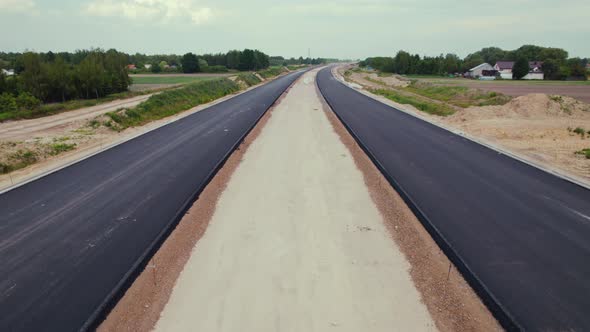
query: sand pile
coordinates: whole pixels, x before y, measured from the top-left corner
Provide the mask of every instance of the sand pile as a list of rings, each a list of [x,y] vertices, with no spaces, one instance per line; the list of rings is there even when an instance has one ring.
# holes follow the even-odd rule
[[[570,97],[562,96],[552,96],[544,94],[531,94],[515,98],[505,105],[495,106],[472,107],[459,111],[447,119],[451,122],[461,121],[461,122],[484,119],[517,119],[525,119],[558,118],[581,119],[590,119],[590,105],[579,101]]]
[[[395,75],[391,76],[379,76],[375,73],[372,73],[367,76],[371,79],[378,81],[383,83],[391,87],[407,87],[411,82],[411,81],[403,79]]]

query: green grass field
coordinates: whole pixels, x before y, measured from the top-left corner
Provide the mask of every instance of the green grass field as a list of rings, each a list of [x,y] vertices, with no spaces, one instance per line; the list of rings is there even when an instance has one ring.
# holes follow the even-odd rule
[[[207,80],[216,79],[216,77],[185,76],[141,76],[139,77],[132,77],[133,84],[181,84],[192,83]]]

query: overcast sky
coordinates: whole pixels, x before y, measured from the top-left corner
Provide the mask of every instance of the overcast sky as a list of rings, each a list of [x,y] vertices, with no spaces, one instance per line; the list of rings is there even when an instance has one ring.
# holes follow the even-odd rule
[[[468,0],[340,0],[336,1],[314,0],[291,1],[279,0],[20,0],[0,0],[0,51],[24,51],[72,50],[91,47],[114,48],[131,53],[184,53],[190,51],[198,53],[224,52],[230,49],[257,48],[271,55],[306,56],[310,47],[312,57],[361,58],[378,55],[392,55],[401,49],[424,55],[434,55],[451,52],[462,56],[486,46],[496,46],[506,49],[514,49],[525,43],[564,48],[573,56],[590,57],[590,19],[590,0],[500,0],[490,1]]]

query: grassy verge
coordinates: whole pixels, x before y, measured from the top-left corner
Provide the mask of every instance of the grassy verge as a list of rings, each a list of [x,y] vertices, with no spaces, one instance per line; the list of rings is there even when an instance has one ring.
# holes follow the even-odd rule
[[[131,91],[114,94],[99,99],[79,100],[73,100],[61,103],[44,104],[36,108],[29,110],[22,110],[11,112],[0,112],[0,122],[8,120],[33,119],[60,113],[81,108],[94,106],[120,99],[125,99],[147,94],[154,92],[148,90],[146,91]]]
[[[137,77],[132,77],[133,84],[181,84],[192,83],[200,81],[207,80],[216,79],[216,77],[210,76],[211,77],[203,76],[141,76]]]
[[[285,67],[278,66],[276,67],[269,67],[269,68],[258,72],[259,75],[266,79],[274,77],[286,72],[287,71],[283,68]]]
[[[288,65],[287,67],[290,71],[294,71],[307,67],[307,65]]]
[[[413,83],[404,89],[404,90],[432,99],[441,101],[464,108],[472,106],[503,105],[510,101],[509,97],[496,92],[488,92],[461,86],[444,86],[432,85],[427,83],[413,82]]]
[[[238,84],[226,78],[206,80],[184,86],[182,88],[166,91],[151,97],[134,108],[130,109],[123,109],[116,112],[107,113],[114,124],[110,123],[106,125],[116,130],[122,130],[129,127],[139,126],[149,122],[167,117],[184,111],[201,104],[209,102],[240,90]]]
[[[389,99],[402,104],[407,104],[411,105],[415,107],[419,110],[427,113],[442,116],[447,116],[453,114],[454,110],[450,107],[446,105],[442,104],[433,103],[425,101],[412,97],[400,94],[400,93],[393,90],[381,89],[371,90],[371,92],[376,94],[381,95]]]

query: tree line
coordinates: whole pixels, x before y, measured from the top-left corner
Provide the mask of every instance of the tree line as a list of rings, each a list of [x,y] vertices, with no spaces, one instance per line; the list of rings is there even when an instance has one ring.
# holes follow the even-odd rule
[[[59,54],[27,52],[13,57],[13,62],[16,75],[8,77],[0,73],[0,94],[9,109],[13,109],[14,105],[10,98],[13,97],[16,104],[20,108],[30,108],[41,102],[55,102],[73,99],[84,99],[97,98],[119,92],[126,91],[131,82],[127,72],[127,55],[113,49],[106,51],[96,49],[87,51],[80,51],[74,54],[68,53]]]
[[[498,61],[513,61],[518,62],[521,68],[523,63],[530,61],[543,61],[542,69],[545,74],[545,79],[555,80],[572,79],[587,79],[586,65],[590,59],[570,58],[568,52],[559,48],[544,47],[533,45],[525,45],[517,49],[508,51],[497,47],[489,47],[470,54],[462,59],[455,54],[440,55],[435,57],[421,56],[417,54],[411,54],[405,51],[399,51],[395,57],[371,57],[361,61],[360,66],[370,66],[381,71],[401,74],[436,75],[445,75],[465,72],[474,67],[485,62],[493,65]]]
[[[129,63],[134,65],[141,71],[148,65],[150,71],[155,72],[159,72],[163,71],[174,72],[194,73],[201,72],[224,72],[230,70],[237,70],[244,71],[266,69],[270,64],[270,57],[266,54],[258,50],[246,49],[242,50],[232,50],[225,53],[205,54],[199,55],[191,52],[183,55],[147,55],[138,53],[129,56]]]

